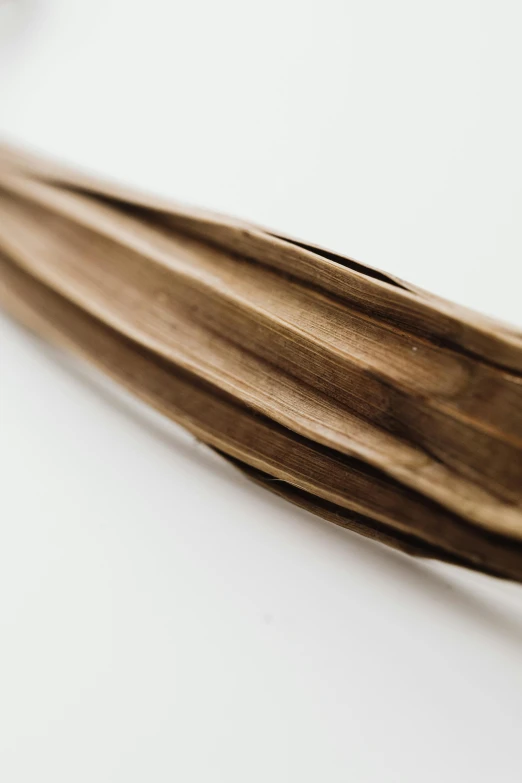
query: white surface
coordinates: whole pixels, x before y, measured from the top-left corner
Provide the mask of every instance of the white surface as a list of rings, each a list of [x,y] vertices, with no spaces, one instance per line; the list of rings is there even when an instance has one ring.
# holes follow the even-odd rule
[[[522,716],[522,589],[452,568],[416,562],[318,521],[253,486],[173,427],[45,346],[3,317],[0,321],[0,778],[4,781],[132,783],[139,781],[430,783],[437,781],[518,783],[522,778],[520,735]],[[333,247],[467,304],[520,323],[522,164],[519,88],[521,4],[514,2],[266,2],[255,7],[245,2],[26,2],[10,18],[9,4],[1,7],[0,125],[8,136],[174,198],[229,212]],[[490,285],[491,268],[504,279]]]

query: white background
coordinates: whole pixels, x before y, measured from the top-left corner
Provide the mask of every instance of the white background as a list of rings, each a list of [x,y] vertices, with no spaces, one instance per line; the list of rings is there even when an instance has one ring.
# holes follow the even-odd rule
[[[441,565],[416,562],[321,522],[256,488],[174,427],[4,318],[0,319],[0,778],[7,783],[49,781],[53,783],[222,782],[432,783],[436,781],[518,783],[522,780],[522,589]],[[519,2],[330,0],[143,2],[108,0],[5,0],[0,6],[0,127],[4,136],[149,190],[255,221],[351,255],[470,306],[522,325],[521,291],[522,119],[520,99],[522,7]]]

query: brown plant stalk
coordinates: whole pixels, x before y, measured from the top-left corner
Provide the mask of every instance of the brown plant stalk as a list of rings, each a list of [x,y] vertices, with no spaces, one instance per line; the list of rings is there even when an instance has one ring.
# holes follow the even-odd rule
[[[4,147],[0,153],[0,300],[7,310],[38,333],[81,354],[276,493],[336,523],[410,553],[444,560],[522,582],[522,333],[440,299],[390,276],[351,260],[244,223],[144,197]]]

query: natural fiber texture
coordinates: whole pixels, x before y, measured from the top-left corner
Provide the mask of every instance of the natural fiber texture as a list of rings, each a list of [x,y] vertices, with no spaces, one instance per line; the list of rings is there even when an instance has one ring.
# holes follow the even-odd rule
[[[327,519],[412,554],[442,559],[522,582],[522,334],[353,261],[240,222],[142,197],[6,148],[0,152],[0,299],[7,310],[39,333],[83,355],[138,395],[234,462],[258,483]]]

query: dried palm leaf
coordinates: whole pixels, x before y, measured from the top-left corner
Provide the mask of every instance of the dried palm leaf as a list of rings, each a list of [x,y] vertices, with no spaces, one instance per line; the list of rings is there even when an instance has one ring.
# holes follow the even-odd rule
[[[0,299],[7,310],[39,333],[78,352],[229,459],[262,485],[327,519],[412,554],[441,559],[522,582],[522,333],[442,300],[390,276],[349,259],[238,221],[144,197],[4,147],[0,152]]]

